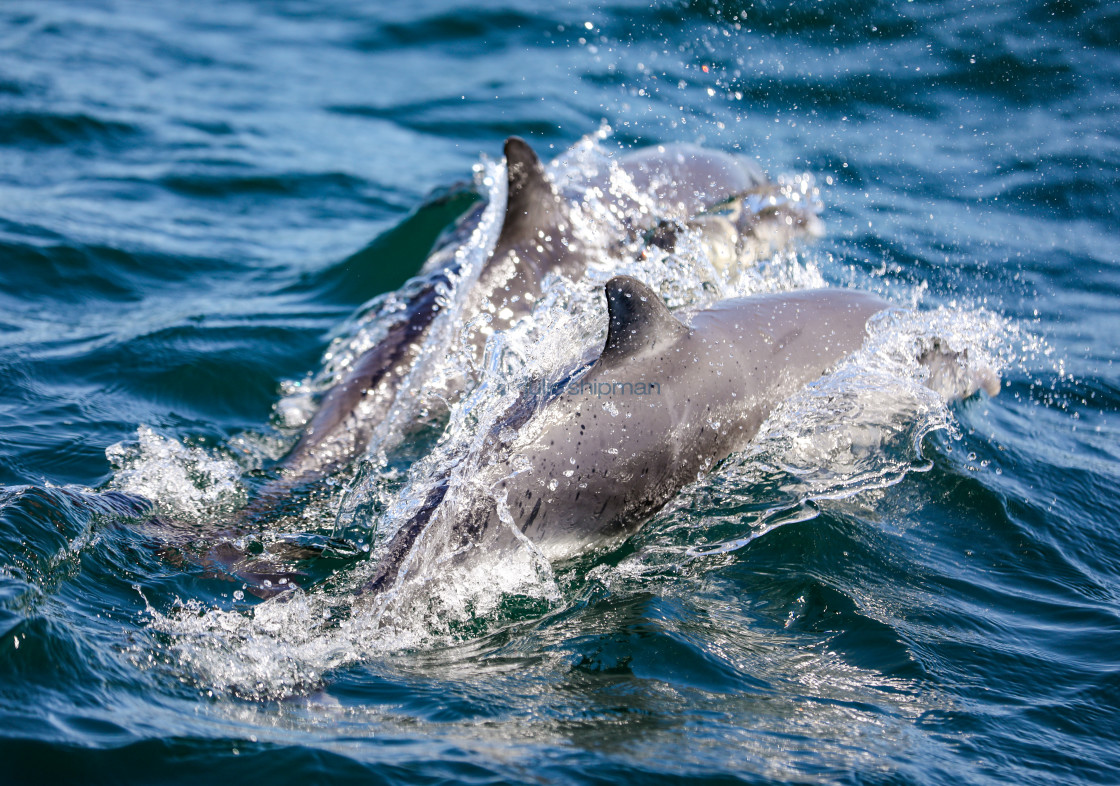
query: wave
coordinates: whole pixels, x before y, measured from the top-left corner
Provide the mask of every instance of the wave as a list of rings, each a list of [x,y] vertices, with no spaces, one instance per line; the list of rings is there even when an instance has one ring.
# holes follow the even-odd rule
[[[22,148],[33,148],[39,146],[82,147],[92,142],[110,147],[120,147],[127,144],[134,144],[143,133],[141,127],[123,121],[103,119],[84,113],[58,113],[26,111],[0,114],[0,145]]]

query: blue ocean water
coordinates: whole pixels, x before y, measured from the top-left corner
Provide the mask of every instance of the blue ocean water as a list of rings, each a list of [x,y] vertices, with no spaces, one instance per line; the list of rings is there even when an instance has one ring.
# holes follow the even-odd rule
[[[1115,206],[1120,198],[1120,10],[1099,2],[772,2],[410,2],[7,2],[0,6],[0,782],[194,782],[209,776],[273,781],[536,782],[1116,783],[1120,778],[1120,317],[1120,255]],[[325,366],[362,304],[414,275],[440,231],[463,209],[481,155],[497,161],[507,135],[523,135],[548,159],[593,134],[614,149],[686,140],[756,158],[767,172],[811,176],[819,188],[826,236],[796,251],[793,263],[836,286],[861,284],[927,313],[986,315],[1003,327],[1003,391],[953,405],[948,429],[930,426],[893,480],[827,499],[738,548],[702,560],[685,556],[695,537],[721,543],[757,531],[759,500],[787,475],[726,472],[698,488],[624,547],[557,568],[552,596],[503,596],[419,637],[357,643],[344,621],[316,628],[332,609],[331,578],[358,569],[345,559],[318,565],[320,590],[294,602],[259,601],[221,578],[165,558],[142,526],[147,511],[116,490],[142,480],[156,504],[226,516],[291,441],[278,400],[298,406],[298,385]],[[292,512],[302,532],[329,534],[361,477],[343,476]],[[396,458],[401,474],[438,439],[415,435]]]

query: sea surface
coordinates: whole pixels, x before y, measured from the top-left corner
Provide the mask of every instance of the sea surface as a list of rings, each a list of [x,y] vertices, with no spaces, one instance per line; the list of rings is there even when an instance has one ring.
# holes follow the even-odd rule
[[[0,783],[637,783],[1102,784],[1120,781],[1120,6],[1095,0],[729,1],[477,2],[6,0],[0,7]],[[482,434],[500,381],[533,379],[603,338],[600,284],[616,268],[651,280],[681,313],[724,296],[822,285],[871,289],[897,306],[858,356],[775,411],[755,446],[697,481],[628,541],[552,566],[531,553],[473,564],[474,574],[451,578],[434,562],[377,614],[353,590],[372,567],[366,551],[441,472],[487,460]],[[803,237],[722,277],[698,271],[703,259],[602,260],[586,283],[551,281],[547,306],[493,347],[469,392],[442,418],[402,409],[370,456],[299,492],[242,546],[262,551],[284,539],[314,555],[292,564],[303,587],[274,596],[161,546],[159,518],[188,522],[205,548],[265,483],[340,368],[377,330],[387,296],[416,274],[441,232],[474,202],[501,209],[504,138],[524,136],[559,177],[575,178],[631,148],[684,141],[747,156],[819,215],[823,237]],[[929,393],[906,354],[937,338],[1003,378],[1001,391],[947,404]]]

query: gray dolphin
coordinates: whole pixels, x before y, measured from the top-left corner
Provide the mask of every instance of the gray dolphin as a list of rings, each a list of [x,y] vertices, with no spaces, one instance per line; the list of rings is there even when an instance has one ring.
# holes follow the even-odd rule
[[[655,292],[634,278],[618,276],[604,286],[610,324],[604,348],[592,364],[548,391],[548,402],[525,400],[493,429],[492,441],[500,452],[475,478],[474,487],[488,490],[469,500],[446,505],[447,483],[436,487],[419,512],[392,537],[366,590],[377,592],[391,586],[422,531],[448,515],[452,551],[478,541],[485,531],[514,539],[526,536],[548,559],[566,559],[585,549],[629,536],[686,485],[750,442],[774,407],[864,344],[869,317],[889,307],[882,299],[859,291],[831,289],[793,292],[724,301],[694,314],[688,326],[673,316]]]
[[[669,225],[680,227],[707,209],[765,188],[768,182],[760,170],[741,157],[688,145],[673,145],[639,151],[622,157],[619,166],[630,178],[634,191],[612,194],[607,177],[601,175],[575,194],[562,194],[547,175],[538,157],[524,140],[511,136],[504,145],[508,182],[507,206],[496,244],[474,280],[458,318],[464,326],[484,314],[487,318],[469,340],[477,357],[490,333],[505,329],[530,312],[546,275],[557,273],[579,279],[588,265],[587,251],[572,230],[572,205],[584,198],[592,187],[609,196],[619,214],[642,216],[635,199],[645,194],[654,206],[654,215],[646,208],[645,221],[627,227],[634,234]],[[420,276],[407,286],[404,307],[392,315],[381,340],[359,357],[342,380],[326,393],[317,411],[279,467],[280,477],[259,491],[251,509],[263,511],[296,487],[331,473],[366,451],[375,429],[401,395],[400,384],[417,359],[426,336],[446,308],[448,293],[460,273],[453,242],[435,251]],[[479,220],[480,208],[467,215],[453,237],[460,242]],[[665,247],[667,232],[661,231],[656,242]]]

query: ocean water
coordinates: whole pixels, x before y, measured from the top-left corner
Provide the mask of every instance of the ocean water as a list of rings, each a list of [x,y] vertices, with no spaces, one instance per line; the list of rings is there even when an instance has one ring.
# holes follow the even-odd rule
[[[729,2],[524,2],[52,2],[9,0],[0,7],[0,782],[384,782],[1115,783],[1120,780],[1120,257],[1115,206],[1120,198],[1120,10],[1102,2]],[[486,461],[485,430],[501,410],[500,384],[552,373],[603,337],[597,285],[618,270],[646,278],[683,312],[728,295],[825,285],[871,289],[896,305],[858,355],[778,408],[754,445],[687,489],[628,542],[555,565],[526,550],[447,576],[434,556],[387,603],[372,607],[350,593],[372,567],[361,547],[414,508],[440,473]],[[496,341],[467,393],[445,417],[427,416],[422,389],[383,424],[379,451],[300,491],[242,544],[251,550],[341,538],[356,548],[290,559],[302,589],[264,600],[253,584],[170,554],[152,517],[174,518],[205,547],[269,479],[322,392],[377,330],[390,294],[417,272],[440,233],[474,202],[501,208],[504,138],[520,134],[571,183],[621,150],[686,141],[751,157],[781,185],[780,196],[819,212],[823,237],[803,237],[717,274],[700,253],[647,260],[611,256],[606,223],[603,255],[584,282],[553,281],[533,317]],[[1002,376],[1002,391],[946,405],[924,387],[906,353],[938,337]],[[430,346],[430,378],[451,379],[446,347]]]

